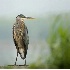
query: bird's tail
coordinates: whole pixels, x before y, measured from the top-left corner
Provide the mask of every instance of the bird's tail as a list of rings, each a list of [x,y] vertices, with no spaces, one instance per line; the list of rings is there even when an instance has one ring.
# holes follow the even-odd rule
[[[20,56],[23,60],[24,59],[26,58],[27,50],[26,50],[22,48],[19,49]]]

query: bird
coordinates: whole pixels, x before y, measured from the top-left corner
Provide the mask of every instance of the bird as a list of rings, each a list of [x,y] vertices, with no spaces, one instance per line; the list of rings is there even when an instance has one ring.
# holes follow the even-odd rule
[[[35,19],[31,17],[27,17],[22,14],[21,14],[16,17],[16,21],[13,26],[13,40],[17,50],[17,55],[15,63],[16,66],[16,63],[18,55],[18,53],[23,60],[25,59],[25,64],[23,65],[26,65],[26,57],[28,48],[29,42],[28,29],[24,22],[25,19]]]

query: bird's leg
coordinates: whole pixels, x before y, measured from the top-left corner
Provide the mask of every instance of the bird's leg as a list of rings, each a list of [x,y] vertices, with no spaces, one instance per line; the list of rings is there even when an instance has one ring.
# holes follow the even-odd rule
[[[17,58],[16,56],[15,66],[16,64],[18,55],[18,51],[17,54]]]
[[[24,65],[26,66],[26,61],[27,49],[24,53],[25,63]]]
[[[25,57],[25,62],[24,66],[26,66],[26,59]]]
[[[26,58],[25,60],[25,66],[26,64]]]

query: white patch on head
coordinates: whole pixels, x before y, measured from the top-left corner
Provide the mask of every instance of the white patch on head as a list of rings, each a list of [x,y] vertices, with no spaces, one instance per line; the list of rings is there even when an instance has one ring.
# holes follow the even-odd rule
[[[27,18],[22,18],[19,20],[23,21]]]
[[[20,19],[19,15],[16,19]]]

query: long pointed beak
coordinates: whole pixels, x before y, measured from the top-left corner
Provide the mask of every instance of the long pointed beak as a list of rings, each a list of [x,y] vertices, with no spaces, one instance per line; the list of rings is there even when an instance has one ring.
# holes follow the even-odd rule
[[[25,17],[28,19],[34,19],[36,18],[29,17]]]

